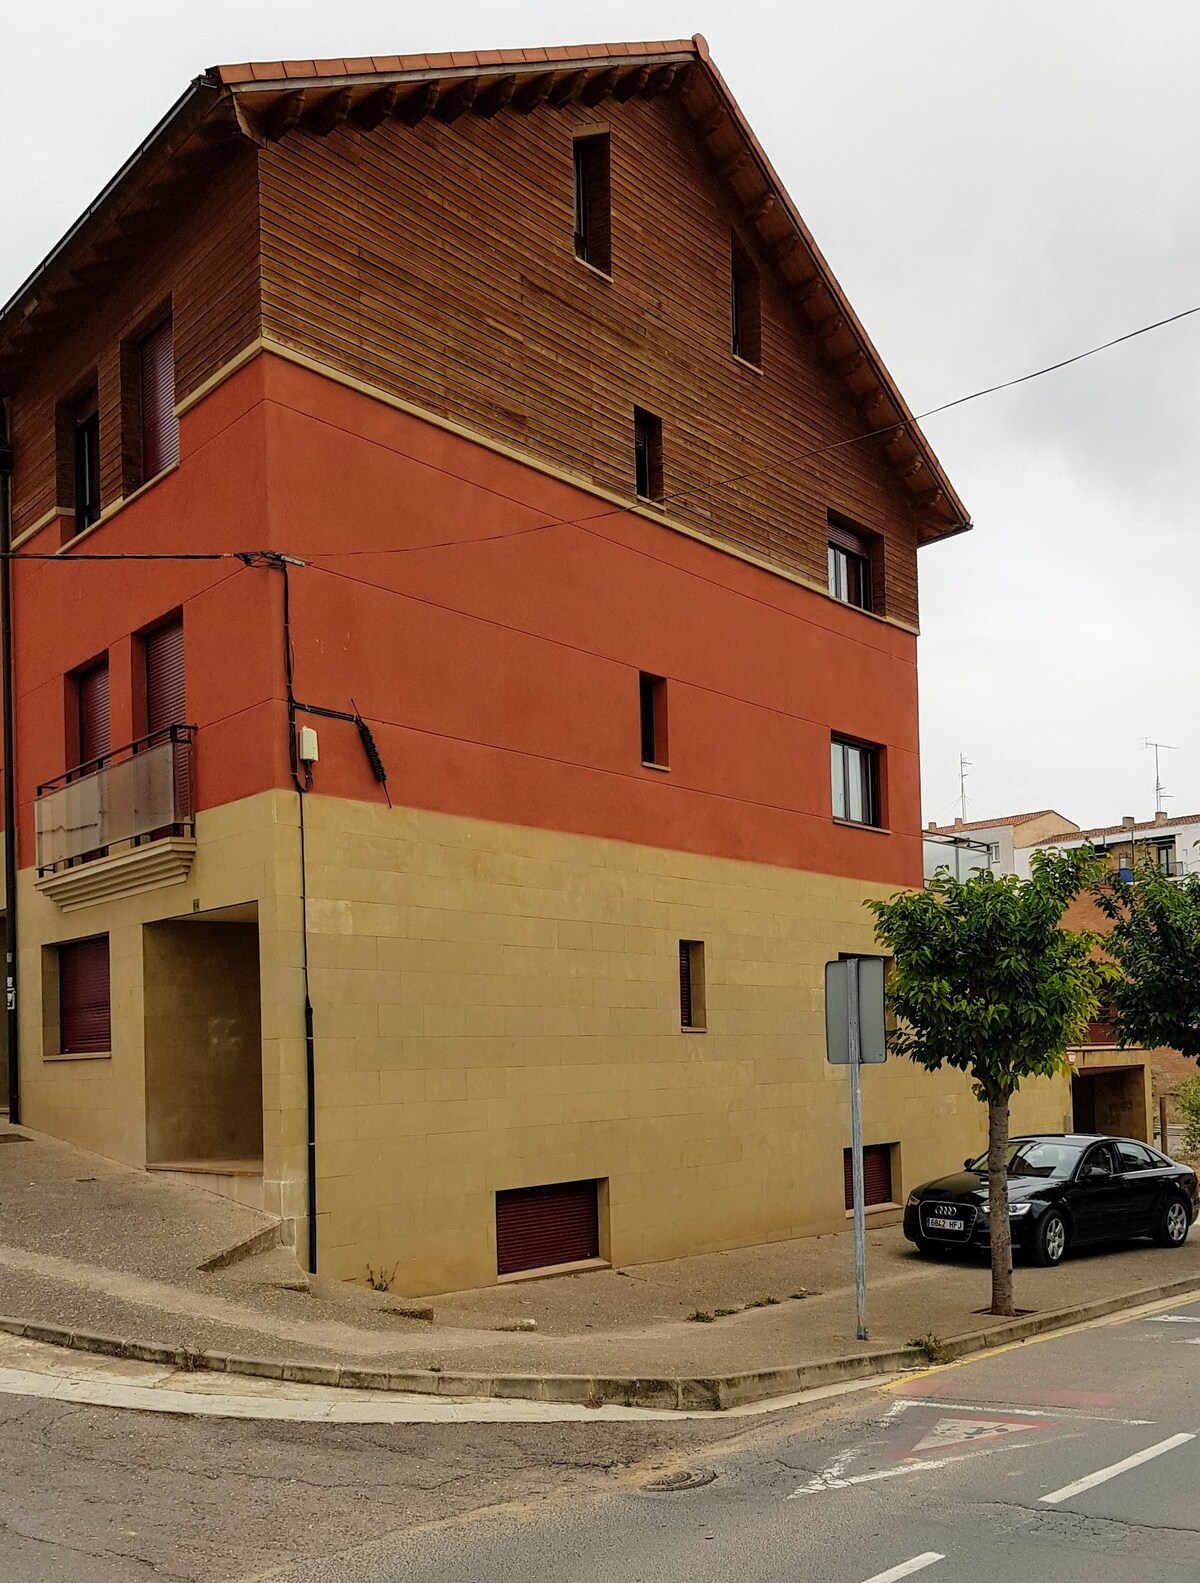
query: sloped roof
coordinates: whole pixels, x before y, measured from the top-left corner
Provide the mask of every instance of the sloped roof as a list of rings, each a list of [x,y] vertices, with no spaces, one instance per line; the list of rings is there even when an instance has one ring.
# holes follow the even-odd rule
[[[1063,818],[1052,809],[1034,811],[967,822],[954,822],[948,825],[928,826],[928,834],[953,834],[964,831],[1020,826],[1029,822],[1049,816]],[[1064,820],[1064,825],[1070,822]]]
[[[866,435],[882,448],[912,501],[922,544],[969,528],[970,517],[714,63],[702,36],[693,39],[516,50],[248,63],[215,67],[199,77],[0,313],[0,360],[28,356],[45,321],[68,318],[74,306],[152,230],[165,202],[182,197],[221,144],[240,137],[264,147],[296,130],[321,137],[345,125],[365,133],[389,119],[413,127],[426,117],[447,125],[467,114],[490,119],[501,112],[528,113],[540,107],[678,94],[719,175],[734,196],[746,226],[790,286],[797,311],[810,324],[834,372],[849,393]]]
[[[1063,841],[1075,842],[1087,839],[1134,834],[1158,832],[1169,833],[1174,827],[1200,825],[1200,813],[1180,816],[1169,816],[1163,821],[1152,820],[1136,822],[1132,825],[1121,824],[1082,830],[1063,830],[1042,838],[1036,844],[1040,846]]]

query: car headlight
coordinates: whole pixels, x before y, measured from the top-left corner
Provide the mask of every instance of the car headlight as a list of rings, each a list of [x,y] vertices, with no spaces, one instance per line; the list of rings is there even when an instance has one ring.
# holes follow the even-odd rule
[[[918,1204],[919,1200],[917,1192],[913,1189],[908,1196],[906,1207],[912,1207]]]
[[[1025,1201],[1010,1205],[1009,1210],[1010,1218],[1014,1218],[1026,1215],[1030,1212],[1033,1206],[1030,1201]]]

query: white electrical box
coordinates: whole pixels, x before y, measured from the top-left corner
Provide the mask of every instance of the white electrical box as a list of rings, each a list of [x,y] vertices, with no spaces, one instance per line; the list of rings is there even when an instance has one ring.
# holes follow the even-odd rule
[[[315,728],[307,726],[300,728],[298,735],[298,750],[300,761],[307,763],[315,763],[319,761],[319,754],[318,737]]]

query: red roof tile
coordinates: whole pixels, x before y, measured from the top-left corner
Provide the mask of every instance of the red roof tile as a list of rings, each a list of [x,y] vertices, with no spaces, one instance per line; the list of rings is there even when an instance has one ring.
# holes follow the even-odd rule
[[[515,66],[586,60],[620,59],[632,56],[691,53],[708,60],[707,45],[700,34],[693,39],[567,46],[506,51],[467,51],[365,58],[235,64],[214,68],[221,81],[226,84],[327,76],[362,75],[372,72],[395,72],[466,69],[477,67]]]
[[[1200,824],[1200,814],[1178,816],[1168,816],[1165,821],[1159,822],[1154,820],[1135,822],[1132,827],[1122,824],[1085,830],[1056,832],[1038,842],[1038,846],[1064,841],[1079,841],[1093,838],[1129,834],[1139,834],[1161,830],[1168,831],[1173,827]]]
[[[964,831],[1005,827],[1015,827],[1031,821],[1051,815],[1061,818],[1052,808],[1013,815],[960,823],[956,822],[945,825],[933,827],[928,833],[945,834],[954,834],[960,831]]]

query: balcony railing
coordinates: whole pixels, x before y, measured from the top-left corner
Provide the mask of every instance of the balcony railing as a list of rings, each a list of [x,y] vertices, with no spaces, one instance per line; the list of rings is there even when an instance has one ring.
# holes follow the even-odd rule
[[[139,844],[151,838],[194,833],[192,770],[194,726],[172,726],[80,767],[38,788],[35,808],[37,863],[41,877],[109,853],[115,848]]]

